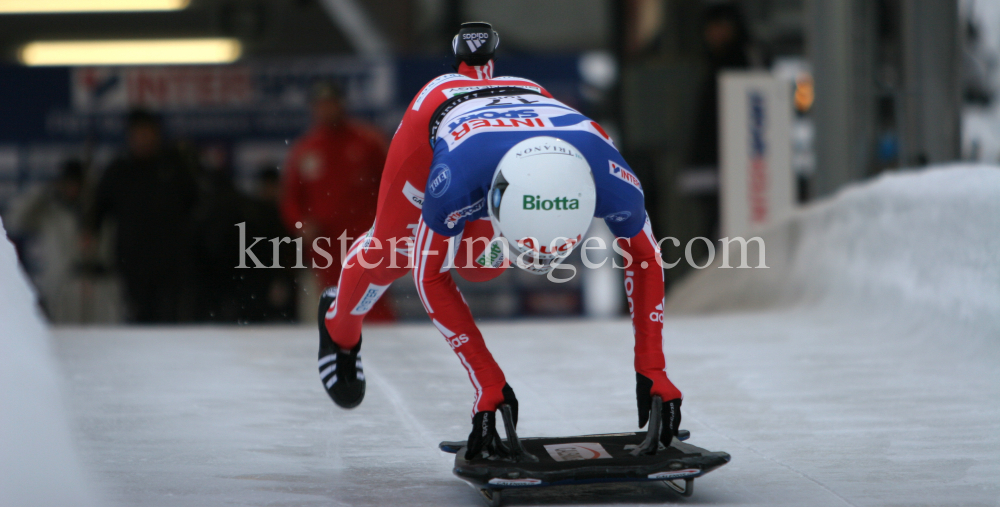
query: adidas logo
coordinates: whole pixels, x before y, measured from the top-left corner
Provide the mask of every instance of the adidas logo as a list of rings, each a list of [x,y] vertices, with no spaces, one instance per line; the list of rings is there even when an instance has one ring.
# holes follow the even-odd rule
[[[470,49],[470,51],[475,52],[488,40],[490,34],[484,33],[466,33],[468,34],[463,34],[463,38]]]
[[[656,306],[654,311],[649,314],[650,321],[662,323],[664,322],[663,303],[661,303]]]
[[[321,358],[318,363],[319,373],[322,381],[327,389],[332,388],[340,379],[337,373],[337,364],[338,354],[334,353]],[[360,353],[356,356],[355,369],[356,369],[355,376],[358,381],[365,380]],[[343,380],[349,381],[352,379],[348,378]]]

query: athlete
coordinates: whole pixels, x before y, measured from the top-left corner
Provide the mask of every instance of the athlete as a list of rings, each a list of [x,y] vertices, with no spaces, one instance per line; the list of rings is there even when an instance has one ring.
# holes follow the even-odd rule
[[[679,426],[682,395],[666,375],[662,341],[663,274],[658,251],[644,207],[642,187],[600,125],[556,100],[536,82],[516,77],[493,77],[493,55],[500,38],[488,23],[464,23],[453,41],[457,73],[440,76],[427,83],[411,102],[392,141],[382,178],[376,218],[371,230],[350,247],[338,285],[324,290],[319,309],[319,370],[322,383],[333,401],[343,408],[355,408],[364,398],[365,384],[360,354],[362,319],[392,282],[412,269],[418,293],[432,323],[439,329],[467,372],[476,392],[467,458],[500,452],[494,412],[502,403],[510,404],[516,422],[517,400],[486,344],[449,272],[452,268],[469,281],[492,280],[512,264],[538,274],[550,274],[580,241],[594,217],[604,218],[626,260],[625,283],[634,331],[639,427],[646,425],[654,395],[664,400],[661,441],[668,446]]]

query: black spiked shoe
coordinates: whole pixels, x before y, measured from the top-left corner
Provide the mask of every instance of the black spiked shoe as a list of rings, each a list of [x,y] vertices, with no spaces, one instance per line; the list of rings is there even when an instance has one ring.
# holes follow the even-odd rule
[[[340,407],[348,409],[358,406],[363,400],[366,386],[360,354],[361,340],[351,349],[340,349],[332,339],[325,325],[326,313],[336,299],[336,287],[328,287],[323,293],[320,299],[318,321],[320,339],[318,357],[318,367],[321,381],[330,398]]]

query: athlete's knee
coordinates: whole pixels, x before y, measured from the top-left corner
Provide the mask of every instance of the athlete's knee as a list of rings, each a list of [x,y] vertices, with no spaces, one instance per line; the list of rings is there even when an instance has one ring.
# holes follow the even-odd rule
[[[379,235],[366,235],[354,243],[348,253],[347,260],[368,270],[379,269],[386,269],[400,272],[393,279],[403,275],[411,268],[409,255],[413,242],[411,237],[393,238],[384,238]]]

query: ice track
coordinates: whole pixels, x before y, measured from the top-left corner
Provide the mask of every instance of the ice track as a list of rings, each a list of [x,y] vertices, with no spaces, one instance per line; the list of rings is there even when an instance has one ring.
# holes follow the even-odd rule
[[[436,450],[438,440],[465,438],[473,392],[463,369],[432,325],[368,328],[363,353],[369,385],[365,402],[353,411],[341,411],[328,400],[316,376],[314,331],[300,328],[59,329],[54,334],[83,460],[111,502],[130,506],[283,505],[481,505],[476,492],[450,474],[451,457]],[[1000,405],[999,343],[986,337],[970,336],[963,348],[940,343],[939,332],[960,333],[962,328],[939,329],[930,321],[900,328],[892,319],[853,321],[817,313],[777,313],[667,319],[665,333],[671,374],[685,392],[684,423],[696,445],[731,452],[733,463],[699,480],[695,496],[686,500],[657,485],[554,488],[532,494],[511,492],[504,501],[509,505],[645,505],[657,503],[796,506],[893,505],[997,505],[1000,498]],[[521,401],[521,435],[558,435],[631,430],[636,425],[629,322],[550,322],[484,325],[485,336]]]
[[[694,497],[685,500],[659,485],[564,488],[504,493],[506,505],[654,505],[658,503],[781,506],[999,506],[1000,496],[1000,168],[959,166],[880,177],[810,206],[762,234],[766,241],[769,269],[705,269],[672,292],[666,309],[686,316],[666,315],[663,338],[670,374],[685,394],[682,427],[691,430],[693,445],[731,453],[732,463],[698,480]],[[435,449],[439,441],[467,437],[473,393],[463,368],[432,324],[402,326],[366,328],[363,354],[369,386],[365,402],[354,411],[341,411],[328,400],[316,375],[316,332],[309,328],[236,328],[58,329],[53,331],[82,461],[110,501],[123,506],[383,506],[481,505],[477,492],[451,475],[452,458]],[[636,424],[631,323],[569,320],[485,324],[482,331],[521,402],[520,436],[552,436],[633,430]],[[10,467],[24,461],[8,457]]]

